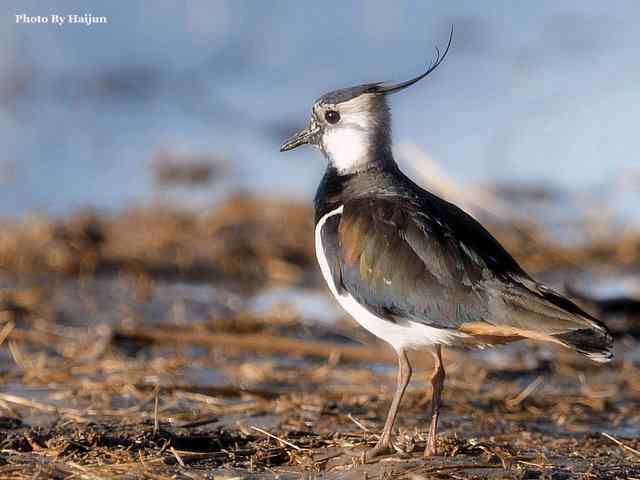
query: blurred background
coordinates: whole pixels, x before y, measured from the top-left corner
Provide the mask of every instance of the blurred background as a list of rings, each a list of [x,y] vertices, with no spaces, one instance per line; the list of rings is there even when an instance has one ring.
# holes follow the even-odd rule
[[[0,21],[0,478],[66,477],[141,477],[148,471],[173,479],[177,469],[203,468],[203,479],[216,468],[256,472],[275,468],[300,472],[319,468],[311,452],[336,448],[349,466],[356,449],[372,445],[383,421],[396,373],[393,353],[348,318],[329,295],[315,260],[311,203],[326,161],[311,147],[280,154],[280,143],[307,124],[313,101],[327,91],[368,82],[405,80],[422,72],[446,45],[453,24],[454,42],[444,63],[425,81],[391,98],[396,160],[413,179],[476,215],[535,278],[569,295],[609,326],[615,337],[615,362],[601,369],[581,356],[551,345],[519,343],[485,352],[445,349],[448,382],[442,426],[447,462],[490,464],[470,477],[543,478],[567,477],[569,467],[586,478],[638,478],[637,452],[640,447],[640,106],[640,2],[323,1],[56,1],[2,1]],[[418,371],[404,406],[399,445],[424,449],[428,375]],[[16,24],[18,16],[87,15],[107,18],[107,24]],[[415,362],[417,370],[431,369],[429,354]]]
[[[428,81],[393,98],[395,144],[414,143],[456,182],[539,189],[580,195],[579,205],[598,210],[611,209],[616,218],[634,222],[640,214],[640,138],[637,134],[640,101],[637,21],[640,7],[636,1],[617,1],[614,8],[601,2],[442,2],[240,2],[226,1],[172,2],[105,2],[65,1],[46,6],[36,1],[4,2],[0,39],[0,132],[3,147],[0,159],[0,216],[19,216],[35,212],[60,215],[86,206],[109,210],[166,199],[198,208],[237,190],[272,193],[309,200],[325,166],[318,153],[305,148],[283,155],[277,149],[288,134],[306,123],[313,100],[328,90],[373,81],[406,79],[419,73],[433,59],[435,46],[445,47],[451,25],[455,27],[453,46],[445,64]],[[165,188],[162,166],[187,157],[187,163],[212,164],[215,170],[197,189]],[[107,16],[107,25],[15,24],[15,14],[46,15],[57,12]]]

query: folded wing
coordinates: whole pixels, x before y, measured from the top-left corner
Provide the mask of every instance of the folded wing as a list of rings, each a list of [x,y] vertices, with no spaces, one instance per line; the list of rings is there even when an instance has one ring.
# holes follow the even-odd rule
[[[337,261],[333,269],[335,283],[373,313],[392,322],[417,321],[436,328],[455,329],[478,338],[480,342],[492,343],[523,338],[531,338],[561,343],[591,356],[610,355],[611,338],[605,326],[561,295],[534,281],[479,223],[456,207],[435,197],[427,207],[404,201],[401,209],[398,202],[381,199],[356,199],[345,204],[341,217],[335,219],[333,250]]]

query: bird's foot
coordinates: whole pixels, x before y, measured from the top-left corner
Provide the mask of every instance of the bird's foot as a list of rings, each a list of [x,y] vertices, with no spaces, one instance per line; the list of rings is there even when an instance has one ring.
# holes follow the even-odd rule
[[[425,448],[423,456],[426,458],[426,457],[430,457],[437,456],[439,455],[437,447],[437,440],[435,439],[430,438],[427,440],[427,444]]]
[[[380,439],[374,447],[368,450],[363,453],[363,458],[364,462],[368,461],[374,458],[395,453],[395,449],[390,440],[386,440]]]

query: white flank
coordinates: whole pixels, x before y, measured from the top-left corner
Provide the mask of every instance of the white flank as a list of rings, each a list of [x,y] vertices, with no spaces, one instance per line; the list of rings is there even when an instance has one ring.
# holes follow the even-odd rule
[[[329,265],[325,255],[323,246],[322,245],[322,237],[321,235],[322,229],[329,218],[335,215],[341,215],[344,209],[343,204],[341,206],[325,214],[316,225],[315,234],[315,246],[317,259],[321,269],[324,278],[332,294],[337,298],[339,297],[337,290],[334,283]]]
[[[464,333],[430,327],[426,325],[408,320],[404,321],[400,324],[378,317],[370,312],[348,293],[340,295],[334,283],[330,268],[323,248],[321,232],[327,220],[334,215],[342,215],[345,206],[340,206],[323,216],[316,226],[315,235],[316,256],[324,278],[330,290],[343,309],[348,313],[361,325],[370,332],[389,343],[397,350],[412,349],[437,344],[450,344],[456,338],[468,337]]]

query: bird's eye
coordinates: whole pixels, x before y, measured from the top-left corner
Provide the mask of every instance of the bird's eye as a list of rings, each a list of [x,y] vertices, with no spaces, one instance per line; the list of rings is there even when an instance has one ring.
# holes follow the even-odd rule
[[[325,112],[325,118],[328,123],[333,124],[337,123],[340,119],[340,115],[337,111],[331,110],[329,110]]]

